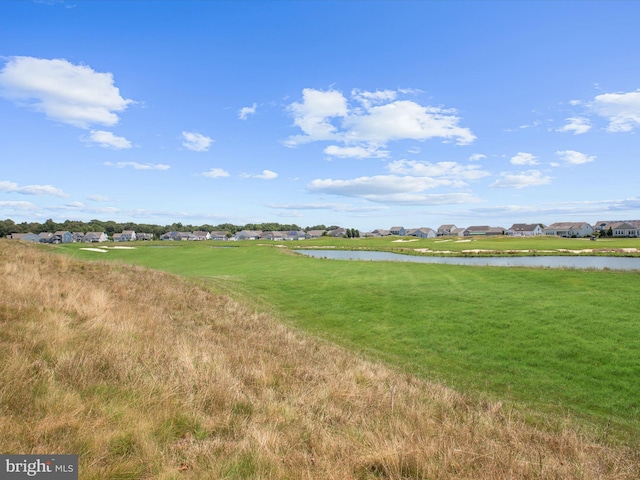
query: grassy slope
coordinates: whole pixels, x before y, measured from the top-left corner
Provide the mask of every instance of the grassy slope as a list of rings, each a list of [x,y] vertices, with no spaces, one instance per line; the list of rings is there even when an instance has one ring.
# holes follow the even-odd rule
[[[523,422],[517,413],[492,401],[477,402],[444,387],[404,375],[294,331],[224,295],[171,275],[124,265],[85,263],[51,254],[35,246],[0,241],[0,451],[7,453],[56,452],[80,454],[80,479],[266,478],[271,479],[328,478],[345,479],[455,478],[460,479],[636,479],[640,454],[636,449],[605,446],[557,422],[540,429]],[[183,251],[195,260],[197,249]]]
[[[141,247],[135,250],[112,250],[108,254],[84,253],[88,257],[118,259],[182,274],[206,278],[225,288],[243,292],[276,308],[289,322],[402,367],[407,372],[450,384],[468,391],[483,392],[529,406],[545,414],[556,413],[573,415],[635,439],[640,431],[640,385],[637,381],[640,375],[640,324],[636,321],[640,305],[640,273],[532,269],[467,267],[365,262],[345,262],[303,258],[277,249],[246,243],[236,248],[213,248],[209,245],[173,244],[171,248]],[[548,246],[550,241],[571,247],[581,240],[541,239]]]

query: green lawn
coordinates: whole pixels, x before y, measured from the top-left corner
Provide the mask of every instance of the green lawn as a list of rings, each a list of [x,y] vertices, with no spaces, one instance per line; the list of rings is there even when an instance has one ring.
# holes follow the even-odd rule
[[[111,250],[107,253],[80,251],[78,245],[58,246],[59,250],[86,258],[134,263],[201,279],[250,299],[262,307],[273,307],[285,321],[311,332],[386,361],[410,373],[440,381],[475,394],[492,396],[540,413],[567,415],[603,429],[609,423],[614,432],[638,437],[640,429],[640,273],[628,272],[476,267],[385,262],[362,262],[315,259],[292,254],[289,250],[260,245],[256,242],[239,242],[232,248],[213,248],[214,243],[177,243],[135,244],[136,250]],[[471,248],[575,248],[604,247],[604,241],[591,242],[575,239],[519,239],[480,240]],[[359,240],[317,240],[303,245],[327,244],[385,249],[395,245],[387,239]],[[639,247],[640,240],[611,240],[612,248]],[[437,244],[450,246],[453,242],[434,244],[434,240],[422,240],[402,247],[430,248]]]

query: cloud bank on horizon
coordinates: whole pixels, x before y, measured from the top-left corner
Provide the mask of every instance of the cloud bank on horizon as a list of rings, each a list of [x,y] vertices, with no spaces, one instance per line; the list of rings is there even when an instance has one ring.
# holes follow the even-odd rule
[[[519,74],[505,74],[505,33],[488,34],[483,51],[465,34],[436,51],[425,49],[446,27],[427,32],[399,28],[406,37],[376,36],[370,26],[359,27],[368,49],[327,50],[315,45],[311,33],[284,48],[278,39],[241,43],[237,33],[210,30],[196,18],[232,18],[240,6],[217,4],[187,4],[183,11],[194,15],[189,29],[171,21],[176,5],[152,2],[177,44],[168,49],[161,27],[146,25],[157,46],[142,42],[143,35],[132,30],[127,40],[110,42],[111,51],[100,50],[106,29],[123,13],[131,14],[130,22],[144,18],[141,5],[121,4],[108,13],[102,5],[80,4],[74,10],[46,4],[0,5],[0,13],[15,19],[22,28],[0,33],[0,44],[16,48],[0,57],[0,116],[7,127],[1,132],[0,153],[6,160],[0,179],[0,217],[21,220],[111,217],[155,223],[190,222],[250,223],[298,218],[302,225],[339,224],[367,230],[396,224],[437,227],[440,223],[493,224],[632,218],[640,218],[637,187],[640,108],[639,66],[634,60],[640,37],[625,19],[640,6],[618,3],[626,12],[601,14],[608,4],[596,2],[580,14],[605,29],[629,32],[627,44],[587,31],[570,18],[578,11],[575,5],[552,6],[567,20],[565,31],[549,27],[549,44],[510,32],[521,56]],[[275,13],[254,5],[245,21],[294,35],[294,28],[276,15],[342,11],[346,18],[336,28],[346,30],[357,12],[352,5],[310,5],[275,2]],[[464,26],[472,17],[457,18],[452,8],[435,2],[423,5],[365,2],[375,18],[397,18],[410,23],[411,15],[432,13]],[[52,12],[61,24],[72,27],[85,17],[96,31],[84,44],[70,27],[56,45],[46,41],[53,28],[45,19]],[[509,16],[529,12],[533,26],[549,22],[540,7],[507,2],[499,18],[486,21],[508,24]],[[574,73],[562,65],[572,48],[557,43],[576,34],[587,45],[598,45],[602,53],[591,57],[574,54]],[[453,53],[482,51],[485,64],[475,64],[477,80]],[[545,65],[532,59],[553,44],[560,52]],[[233,55],[212,50],[215,41],[227,42]],[[357,62],[388,63],[390,67],[359,69]],[[264,63],[242,61],[256,56],[254,48],[270,58]],[[545,78],[561,70],[569,79],[552,83]],[[16,201],[15,195],[31,195],[33,202]],[[393,54],[385,41],[405,49]],[[429,75],[415,65],[430,64]],[[622,82],[614,67],[627,73]],[[192,43],[193,38],[207,39],[200,45]]]

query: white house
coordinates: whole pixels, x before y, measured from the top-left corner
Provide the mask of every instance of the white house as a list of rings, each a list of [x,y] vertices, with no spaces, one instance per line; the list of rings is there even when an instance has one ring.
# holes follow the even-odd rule
[[[120,241],[135,241],[137,237],[135,231],[131,230],[124,230],[120,235]]]
[[[83,241],[86,243],[100,243],[105,242],[109,239],[108,238],[107,234],[104,232],[88,232],[83,236]]]
[[[634,220],[629,220],[627,221],[600,221],[596,223],[595,230],[601,232],[602,235],[607,235],[610,229],[612,236],[617,237],[640,237],[640,221]]]
[[[519,237],[526,236],[533,236],[542,235],[542,227],[538,224],[513,224],[507,231],[508,236],[515,236]]]
[[[203,231],[195,231],[189,235],[188,239],[194,241],[210,240],[211,237],[209,232]]]
[[[593,227],[589,224],[585,222],[559,222],[551,224],[547,227],[543,228],[543,233],[546,235],[550,235],[570,238],[575,237],[589,237],[594,231]]]
[[[211,240],[225,241],[229,239],[227,231],[212,231],[211,233],[210,231],[210,236]]]

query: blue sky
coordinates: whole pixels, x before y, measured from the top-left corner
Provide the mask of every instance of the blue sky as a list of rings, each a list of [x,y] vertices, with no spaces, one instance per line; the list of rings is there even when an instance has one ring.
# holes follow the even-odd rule
[[[302,227],[323,224],[368,230],[393,226],[437,228],[440,224],[510,226],[514,223],[640,219],[640,28],[640,2],[536,1],[114,1],[0,1],[0,218],[17,221],[110,220],[161,224],[293,222]]]

